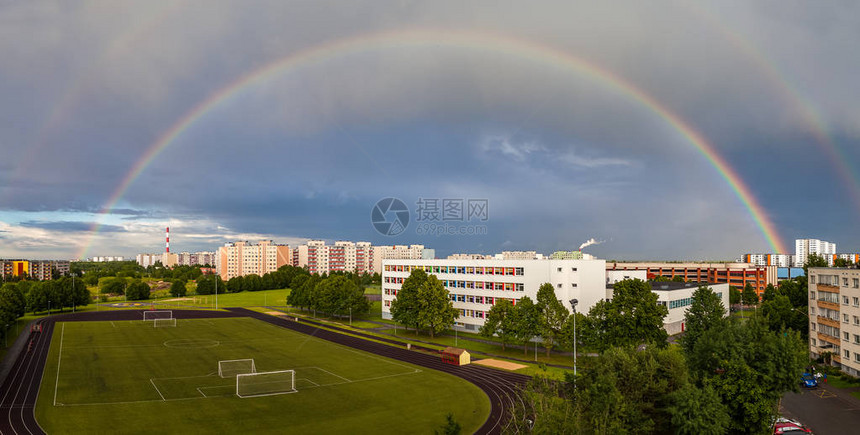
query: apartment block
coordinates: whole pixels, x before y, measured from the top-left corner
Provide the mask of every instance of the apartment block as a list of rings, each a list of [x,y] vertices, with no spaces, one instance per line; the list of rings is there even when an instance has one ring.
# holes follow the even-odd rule
[[[814,239],[796,239],[795,244],[794,267],[803,267],[807,260],[810,254],[816,254],[823,257],[828,260],[828,265],[833,266],[833,256],[837,254],[835,243]]]
[[[48,280],[52,279],[52,273],[54,269],[61,275],[67,275],[70,271],[70,262],[62,260],[37,260],[15,259],[0,259],[0,273],[4,280],[8,277],[26,276],[35,280]]]
[[[811,358],[817,358],[825,352],[832,352],[832,364],[852,376],[860,376],[860,270],[851,268],[810,268],[808,277],[810,301],[808,311],[810,335],[809,349]]]
[[[794,256],[787,254],[744,254],[742,257],[742,262],[750,263],[756,266],[767,266],[788,267],[792,267],[794,263]]]
[[[267,273],[276,271],[281,266],[292,264],[292,258],[290,246],[275,244],[271,241],[261,241],[255,245],[245,241],[240,242],[228,243],[219,248],[216,258],[216,268],[223,281],[234,277],[255,274],[262,276]]]

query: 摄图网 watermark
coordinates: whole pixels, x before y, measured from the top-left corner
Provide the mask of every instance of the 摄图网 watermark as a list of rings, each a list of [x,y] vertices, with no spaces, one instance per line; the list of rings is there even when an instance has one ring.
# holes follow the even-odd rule
[[[472,198],[429,198],[419,197],[415,204],[414,214],[409,208],[404,201],[397,198],[390,197],[379,200],[373,207],[371,213],[371,222],[376,231],[387,236],[397,236],[406,231],[413,216],[416,223],[415,234],[440,236],[457,235],[487,235],[487,226],[476,222],[487,222],[489,218],[489,200]]]

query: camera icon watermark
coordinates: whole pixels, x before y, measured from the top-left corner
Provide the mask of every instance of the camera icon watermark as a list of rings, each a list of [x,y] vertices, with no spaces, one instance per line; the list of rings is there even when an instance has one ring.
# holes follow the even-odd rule
[[[473,198],[431,198],[419,197],[413,214],[402,200],[390,197],[379,200],[373,207],[371,213],[371,222],[375,230],[385,236],[396,236],[401,234],[408,228],[412,215],[417,223],[416,234],[441,236],[454,235],[486,235],[488,230],[485,224],[479,223],[489,221],[489,200]]]

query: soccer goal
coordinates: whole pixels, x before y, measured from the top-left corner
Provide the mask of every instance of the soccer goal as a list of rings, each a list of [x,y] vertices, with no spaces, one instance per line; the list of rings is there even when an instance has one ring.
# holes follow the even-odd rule
[[[173,318],[172,310],[147,310],[143,312],[143,321],[149,321],[157,319],[166,319]]]
[[[157,318],[153,319],[153,326],[156,327],[176,327],[177,325],[177,319],[175,318]]]
[[[239,359],[237,360],[231,360],[219,361],[218,366],[218,373],[220,377],[225,378],[233,377],[242,374],[253,374],[257,372],[254,361],[253,359]]]
[[[275,371],[244,374],[236,375],[236,395],[242,398],[266,396],[291,393],[297,392],[295,385],[295,370],[283,370]]]

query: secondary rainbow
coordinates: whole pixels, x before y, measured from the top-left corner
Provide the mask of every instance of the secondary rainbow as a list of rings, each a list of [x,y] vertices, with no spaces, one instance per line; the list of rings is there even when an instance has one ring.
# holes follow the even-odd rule
[[[275,61],[242,76],[196,105],[154,142],[136,163],[111,196],[92,227],[89,239],[79,253],[78,258],[84,258],[101,225],[101,221],[115,206],[135,180],[156,157],[197,121],[210,111],[251,86],[301,67],[310,65],[343,55],[373,50],[396,48],[439,47],[469,49],[510,55],[572,71],[597,81],[620,94],[636,101],[664,120],[697,149],[725,180],[750,214],[766,241],[775,252],[787,252],[784,244],[767,214],[738,175],[702,136],[679,117],[648,94],[623,78],[591,62],[551,47],[502,35],[441,29],[412,29],[377,33],[337,40],[309,48]]]
[[[792,84],[784,73],[780,71],[773,60],[724,20],[719,20],[715,13],[706,9],[702,4],[695,2],[684,2],[682,4],[704,21],[709,24],[720,33],[740,52],[755,65],[764,75],[768,79],[768,83],[776,86],[782,97],[786,99],[809,127],[816,142],[831,162],[848,190],[856,210],[860,213],[860,177],[854,169],[848,164],[850,160],[828,133],[828,129],[821,115],[813,103],[803,96],[796,86]]]

